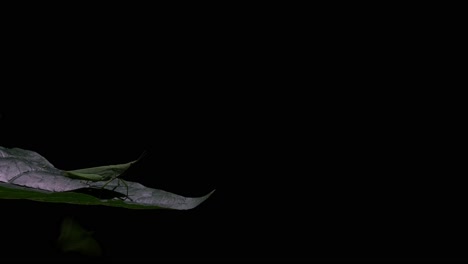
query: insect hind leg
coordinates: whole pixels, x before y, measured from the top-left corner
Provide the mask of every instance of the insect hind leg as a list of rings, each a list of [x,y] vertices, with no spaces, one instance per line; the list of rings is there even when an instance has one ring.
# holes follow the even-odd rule
[[[117,180],[117,185],[112,188],[112,192],[113,191],[119,187],[121,187],[120,184],[120,182],[122,182],[126,189],[126,193],[123,199],[120,197],[116,197],[119,199],[123,200],[127,199],[131,201],[133,201],[129,196],[128,184],[123,180],[117,177],[112,177],[111,179],[106,182],[102,187],[101,185],[101,189],[103,189],[110,183],[115,180]]]

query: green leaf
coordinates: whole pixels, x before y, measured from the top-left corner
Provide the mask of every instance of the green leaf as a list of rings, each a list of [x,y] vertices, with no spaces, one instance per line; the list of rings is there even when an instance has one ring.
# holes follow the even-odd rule
[[[61,227],[61,232],[57,242],[57,244],[63,252],[73,252],[88,256],[102,256],[102,251],[101,247],[97,241],[92,237],[92,232],[87,231],[81,226],[77,222],[77,221],[70,217],[66,217],[63,221]]]
[[[138,183],[116,179],[109,181],[89,181],[89,175],[96,175],[104,177],[115,177],[121,174],[134,162],[118,165],[111,165],[73,171],[79,178],[70,178],[68,173],[57,169],[44,158],[35,152],[16,148],[10,149],[0,147],[0,199],[25,199],[44,202],[69,203],[77,204],[114,206],[133,209],[168,209],[185,210],[194,208],[207,199],[213,192],[201,197],[195,198],[185,197],[158,189],[149,188]],[[104,191],[112,194],[110,198],[104,199],[100,196]],[[87,177],[79,177],[81,173]]]
[[[130,204],[120,200],[101,200],[94,196],[82,193],[74,192],[51,192],[41,191],[33,189],[0,183],[0,199],[23,199],[41,202],[62,203],[82,205],[99,205],[125,208],[132,209],[168,209],[163,207],[146,205]]]

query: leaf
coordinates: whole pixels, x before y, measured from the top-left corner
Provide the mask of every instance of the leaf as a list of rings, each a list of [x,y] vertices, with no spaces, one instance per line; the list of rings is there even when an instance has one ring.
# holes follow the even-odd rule
[[[9,149],[0,146],[0,198],[7,199],[27,199],[36,201],[96,205],[114,206],[135,209],[168,209],[185,210],[194,208],[207,199],[213,192],[198,198],[185,197],[172,193],[157,189],[150,188],[138,183],[127,181],[123,184],[120,180],[106,181],[91,181],[80,179],[80,175],[76,178],[67,177],[69,173],[56,168],[36,152],[15,148]],[[123,164],[97,167],[73,171],[79,173],[100,175],[106,177],[119,175],[127,169],[133,162]],[[89,190],[99,193],[105,191],[115,194],[109,199],[100,199],[98,195],[90,195]],[[126,200],[119,200],[124,196]]]
[[[88,256],[98,256],[102,255],[102,250],[100,246],[96,240],[92,236],[92,232],[87,231],[77,223],[77,221],[70,217],[66,217],[63,221],[61,227],[61,232],[57,242],[58,247],[64,252],[73,252]]]
[[[98,205],[118,207],[133,209],[169,209],[164,207],[155,206],[132,204],[127,203],[121,200],[115,199],[103,200],[91,195],[78,192],[49,192],[23,187],[2,183],[0,183],[0,198],[5,199],[23,199],[42,202],[62,203],[84,205]]]

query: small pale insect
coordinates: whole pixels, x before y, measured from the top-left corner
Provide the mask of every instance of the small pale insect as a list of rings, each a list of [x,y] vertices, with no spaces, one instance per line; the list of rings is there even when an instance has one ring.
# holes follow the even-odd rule
[[[125,198],[131,200],[128,195],[128,186],[125,180],[121,179],[124,174],[127,173],[129,168],[136,163],[143,159],[146,155],[146,151],[135,161],[123,164],[102,166],[69,171],[65,171],[67,177],[75,179],[79,179],[93,182],[102,181],[108,181],[98,189],[103,189],[109,184],[115,180],[117,180],[118,185],[117,185],[111,190],[114,191],[118,187],[119,187],[121,182],[125,186],[126,190],[126,194]]]

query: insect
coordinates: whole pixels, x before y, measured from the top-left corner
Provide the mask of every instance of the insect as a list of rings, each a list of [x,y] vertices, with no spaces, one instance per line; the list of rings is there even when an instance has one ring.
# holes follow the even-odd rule
[[[70,178],[83,180],[95,182],[101,182],[106,181],[103,185],[98,188],[103,189],[108,185],[115,180],[118,181],[116,186],[111,190],[114,191],[122,183],[126,189],[126,193],[125,198],[131,200],[128,195],[128,189],[129,187],[125,180],[121,179],[123,175],[125,175],[130,167],[141,160],[146,156],[147,152],[145,150],[137,160],[127,163],[123,164],[102,166],[82,169],[67,171],[65,171],[66,176]]]

